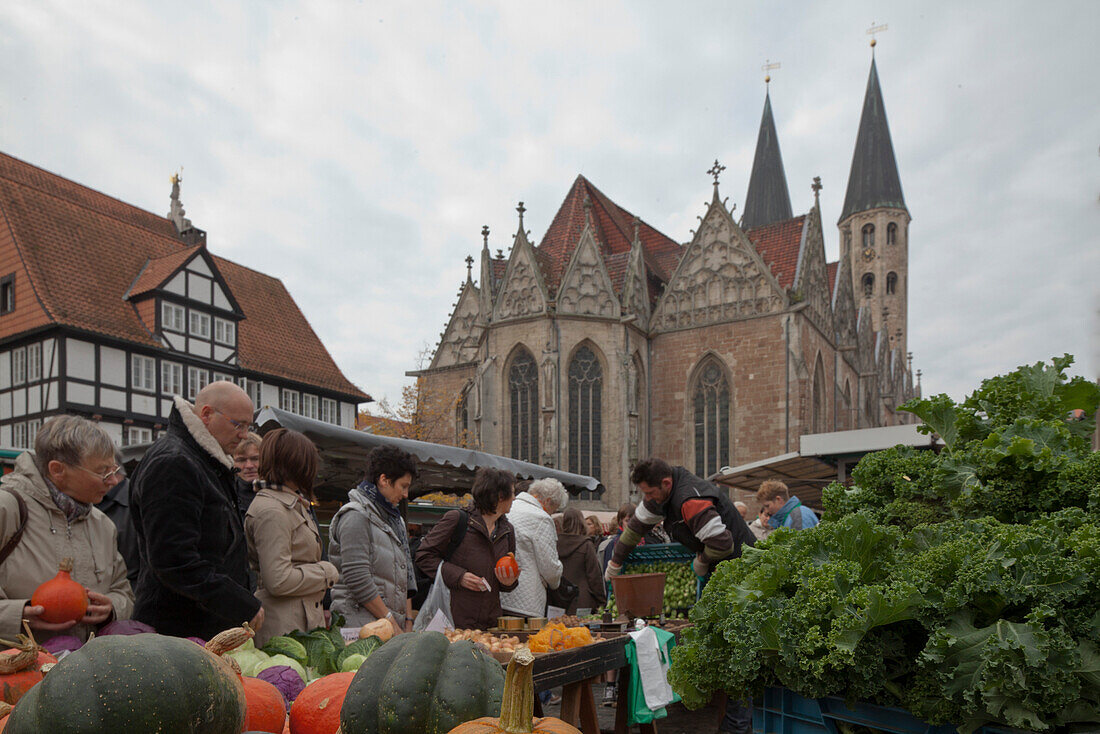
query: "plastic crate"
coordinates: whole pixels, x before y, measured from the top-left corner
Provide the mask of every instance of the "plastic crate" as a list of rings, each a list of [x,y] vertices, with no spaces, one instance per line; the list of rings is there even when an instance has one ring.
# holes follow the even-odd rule
[[[856,702],[851,708],[840,698],[830,697],[819,699],[806,698],[786,688],[772,687],[765,689],[763,701],[754,700],[753,725],[755,734],[844,734],[838,724],[854,724],[893,734],[956,734],[958,728],[953,725],[931,725],[921,721],[905,710]],[[999,726],[983,726],[976,734],[1028,734],[1022,730]]]
[[[635,565],[658,562],[669,562],[690,563],[694,557],[694,553],[685,546],[679,543],[667,543],[665,544],[647,544],[636,546],[624,561],[624,565]]]

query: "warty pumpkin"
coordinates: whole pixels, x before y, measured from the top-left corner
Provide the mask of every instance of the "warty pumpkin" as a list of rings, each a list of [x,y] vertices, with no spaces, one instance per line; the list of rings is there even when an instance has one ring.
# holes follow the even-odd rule
[[[499,712],[504,686],[504,672],[499,663],[469,641],[449,642],[443,634],[436,632],[413,632],[397,636],[379,648],[365,660],[352,681],[344,700],[340,718],[342,734],[444,734],[461,722]]]
[[[450,730],[449,734],[582,734],[578,729],[557,718],[549,717],[534,719],[533,654],[526,645],[519,645],[508,666],[502,704],[499,718],[485,717],[462,723]]]
[[[90,734],[106,732],[129,732],[147,734],[240,734],[245,720],[245,698],[241,682],[221,660],[188,640],[148,633],[140,635],[96,637],[68,656],[22,698],[8,718],[5,734],[41,734],[45,732],[66,732],[70,734]]]

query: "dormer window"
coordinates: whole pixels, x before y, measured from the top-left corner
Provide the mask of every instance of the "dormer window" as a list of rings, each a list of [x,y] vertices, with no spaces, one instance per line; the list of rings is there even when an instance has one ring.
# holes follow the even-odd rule
[[[184,332],[184,308],[175,304],[164,302],[162,305],[161,319],[162,323],[162,329],[179,332]]]
[[[189,330],[191,335],[198,337],[209,339],[210,337],[211,319],[209,315],[200,312],[192,311],[190,314],[190,326]]]
[[[0,315],[13,312],[15,305],[14,274],[9,274],[0,279]]]
[[[897,224],[893,222],[888,224],[887,231],[887,245],[892,245],[896,244],[897,236]]]
[[[235,333],[235,323],[231,321],[219,318],[214,318],[214,327],[215,341],[221,344],[232,346],[236,344]]]

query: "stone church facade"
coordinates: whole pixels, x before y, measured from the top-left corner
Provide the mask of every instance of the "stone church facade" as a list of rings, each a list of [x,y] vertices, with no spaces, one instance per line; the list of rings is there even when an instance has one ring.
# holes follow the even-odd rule
[[[719,194],[719,165],[715,163],[713,194],[689,243],[679,244],[613,202],[583,176],[578,176],[538,246],[523,225],[523,204],[510,253],[491,255],[485,227],[478,280],[468,257],[468,274],[429,367],[415,373],[422,392],[444,397],[452,409],[431,438],[439,442],[474,445],[488,451],[600,478],[606,490],[599,499],[610,508],[630,497],[629,470],[641,457],[660,456],[706,477],[721,469],[797,450],[803,434],[888,425],[913,420],[895,407],[918,394],[907,350],[907,268],[909,215],[904,203],[875,66],[872,62],[839,232],[842,244],[839,262],[826,262],[819,179],[814,179],[809,211],[793,217],[769,96],[765,105],[744,212],[739,219]]]

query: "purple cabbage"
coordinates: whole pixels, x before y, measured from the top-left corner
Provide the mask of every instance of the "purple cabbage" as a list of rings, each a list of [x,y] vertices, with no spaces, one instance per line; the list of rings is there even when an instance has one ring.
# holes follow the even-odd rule
[[[191,637],[184,638],[194,642],[200,646],[205,647],[206,641],[201,638],[191,636]]]
[[[265,668],[256,677],[274,685],[283,695],[289,710],[291,704],[305,687],[305,683],[297,671],[289,666],[279,665]]]
[[[148,625],[136,620],[116,620],[104,626],[97,632],[97,636],[118,635],[133,635],[145,633],[156,633],[155,629]]]
[[[83,641],[78,637],[71,635],[61,635],[48,639],[41,645],[46,651],[55,656],[64,651],[72,652],[82,647]]]

